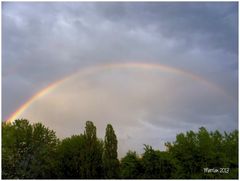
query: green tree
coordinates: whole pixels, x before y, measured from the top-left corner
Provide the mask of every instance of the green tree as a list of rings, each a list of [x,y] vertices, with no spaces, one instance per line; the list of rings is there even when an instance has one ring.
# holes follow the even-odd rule
[[[90,179],[97,178],[103,178],[103,164],[102,160],[103,150],[103,143],[101,140],[97,139],[96,132],[96,128],[93,123],[94,122],[88,121],[86,123],[84,134],[84,138],[85,142],[84,147],[85,151],[84,156],[83,168],[84,178]]]
[[[85,175],[83,165],[84,167],[84,155],[87,150],[84,149],[85,141],[84,136],[82,135],[74,135],[69,138],[65,138],[64,141],[63,139],[57,148],[57,154],[58,166],[57,164],[58,172],[58,178],[65,179],[77,179],[84,178]]]
[[[197,133],[190,131],[185,134],[181,133],[176,136],[176,141],[166,144],[168,151],[176,164],[176,171],[173,177],[176,178],[206,178],[210,179],[217,178],[238,178],[238,131],[234,131],[231,133],[222,135],[219,131],[209,132],[202,126]],[[220,170],[220,168],[230,168],[230,172],[226,174],[220,173],[204,173],[204,168],[216,168]]]
[[[126,155],[126,156],[121,159],[120,170],[120,174],[121,178],[126,179],[138,179],[142,178],[143,169],[142,167],[141,160],[135,151],[128,151]]]
[[[105,178],[111,179],[114,178],[118,178],[119,168],[119,161],[117,157],[117,138],[115,134],[114,130],[111,124],[108,124],[106,128],[106,131],[104,143],[103,161],[104,167],[104,172]]]
[[[225,162],[226,167],[230,168],[230,172],[229,175],[225,175],[226,177],[224,178],[238,178],[238,158],[239,155],[237,154],[239,153],[238,146],[238,130],[235,130],[229,133],[224,132],[223,143],[223,152],[225,156],[226,160]]]
[[[173,164],[170,159],[170,155],[168,153],[159,151],[160,150],[154,150],[151,146],[145,145],[144,151],[145,149],[145,151],[142,158],[142,162],[144,171],[144,173],[143,177],[147,179],[157,178],[164,179],[170,178],[173,170],[174,170],[174,168]]]
[[[203,172],[203,168],[204,168],[208,167],[209,155],[211,155],[211,141],[209,133],[207,132],[205,128],[199,128],[199,133],[195,133],[192,131],[190,131],[185,134],[181,133],[176,136],[176,141],[171,145],[172,144],[167,144],[168,149],[170,153],[175,160],[177,165],[177,169],[174,176],[176,178],[202,178]]]
[[[96,128],[91,120],[86,122],[84,134],[72,136],[61,141],[58,140],[54,131],[48,129],[40,123],[31,124],[26,120],[16,120],[13,124],[2,123],[2,178],[7,179],[45,179],[54,178],[75,179],[86,178],[84,179],[117,178],[125,178],[129,179],[133,178],[137,179],[142,178],[168,179],[169,178],[199,178],[197,179],[205,178],[209,179],[214,178],[238,179],[238,130],[222,134],[219,131],[209,132],[203,127],[197,132],[190,131],[178,134],[175,141],[171,143],[166,143],[167,150],[163,151],[155,150],[150,146],[145,145],[145,151],[141,158],[134,152],[129,151],[124,158],[121,159],[120,170],[117,155],[117,138],[111,125],[107,125],[105,138],[104,142],[97,138]],[[229,173],[225,174],[221,173],[204,173],[204,168],[229,168]]]
[[[2,128],[2,167],[3,165],[2,174],[2,178],[14,179],[12,178],[18,179],[29,178],[27,179],[36,178],[50,178],[55,176],[55,168],[56,164],[55,159],[56,147],[58,143],[58,139],[57,139],[54,131],[50,130],[44,126],[40,122],[32,125],[26,120],[22,119],[23,120],[16,120],[13,124],[3,123]]]

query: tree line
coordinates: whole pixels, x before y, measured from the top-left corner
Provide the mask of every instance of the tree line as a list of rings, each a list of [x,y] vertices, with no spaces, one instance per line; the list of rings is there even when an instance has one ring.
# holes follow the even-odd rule
[[[93,122],[87,121],[85,125],[85,130],[83,134],[75,135],[62,140],[58,139],[54,131],[46,127],[41,123],[30,124],[28,120],[22,119],[14,122],[10,124],[6,123],[2,123],[2,179],[47,179],[51,178],[56,179],[152,179],[191,179],[211,179],[215,178],[226,179],[238,178],[238,131],[235,130],[229,133],[224,132],[223,134],[218,131],[210,132],[203,127],[199,128],[198,132],[189,131],[185,133],[178,134],[175,141],[165,143],[166,151],[155,150],[149,145],[144,145],[144,152],[141,156],[135,151],[128,151],[124,157],[119,160],[117,151],[118,145],[117,137],[111,124],[107,125],[104,140],[97,138],[96,132],[97,130]]]

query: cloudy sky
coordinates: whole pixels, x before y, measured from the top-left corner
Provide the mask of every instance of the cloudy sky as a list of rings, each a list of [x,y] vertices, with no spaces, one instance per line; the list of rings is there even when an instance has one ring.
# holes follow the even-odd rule
[[[82,132],[85,120],[92,120],[98,127],[98,136],[103,137],[107,122],[113,125],[119,139],[120,151],[122,153],[129,149],[134,149],[140,152],[144,143],[152,145],[157,148],[164,149],[163,142],[174,140],[176,133],[205,126],[210,130],[230,131],[238,128],[238,52],[238,3],[166,3],[161,2],[149,3],[55,3],[19,3],[10,2],[2,4],[2,121],[6,120],[20,107],[34,95],[52,83],[67,77],[70,77],[45,95],[36,99],[18,116],[27,118],[34,123],[40,121],[56,131],[59,137],[64,137]],[[131,64],[136,66],[108,68],[104,65],[127,65]],[[160,65],[170,69],[156,68]],[[94,70],[84,74],[84,70]],[[139,65],[152,65],[148,68]],[[105,67],[96,69],[93,67]]]

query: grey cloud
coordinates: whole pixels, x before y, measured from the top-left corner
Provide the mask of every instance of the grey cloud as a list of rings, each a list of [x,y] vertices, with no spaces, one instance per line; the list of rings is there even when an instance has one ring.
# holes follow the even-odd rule
[[[107,18],[113,21],[127,21],[130,25],[132,24],[136,26],[154,26],[158,28],[159,32],[169,37],[173,37],[181,39],[183,38],[191,43],[191,41],[196,41],[207,46],[211,45],[216,48],[223,48],[236,54],[237,46],[237,42],[236,38],[237,32],[237,3],[168,3],[121,3],[120,4],[114,3],[108,3],[102,8],[100,5],[99,11]],[[207,39],[203,38],[207,37]]]
[[[4,2],[2,8],[3,37],[2,42],[2,61],[3,71],[2,79],[3,121],[31,96],[51,83],[68,75],[77,70],[102,64],[134,62],[163,64],[188,71],[212,82],[222,89],[229,96],[237,100],[238,94],[238,48],[237,44],[238,28],[238,3],[231,2],[211,3],[206,2],[196,3],[179,3],[161,2],[141,3],[110,2],[102,3],[56,3],[44,2],[40,3]],[[184,82],[185,79],[179,79],[177,75],[167,76],[163,74],[159,81],[155,81],[156,77],[140,72],[135,78],[136,82],[129,78],[132,74],[121,74],[107,79],[103,82],[93,76],[82,82],[82,86],[76,84],[76,89],[81,89],[83,94],[87,90],[94,94],[99,93],[98,104],[91,104],[95,101],[88,94],[89,105],[95,113],[89,118],[84,114],[83,120],[92,118],[98,120],[99,129],[105,129],[102,122],[119,117],[119,119],[128,121],[128,129],[135,127],[136,134],[140,134],[144,126],[137,122],[138,128],[134,124],[130,125],[131,121],[135,124],[137,119],[142,119],[148,124],[147,131],[151,130],[151,125],[157,129],[162,126],[174,135],[181,130],[196,129],[201,125],[205,125],[211,129],[230,130],[235,128],[237,124],[237,112],[238,108],[237,101],[228,102],[223,95],[217,94],[197,82]],[[70,118],[68,114],[57,115],[53,110],[51,118],[50,112],[46,113],[42,110],[36,111],[33,106],[28,116],[32,119],[37,118],[44,120],[51,119],[53,128],[60,115],[63,119],[58,122],[64,125],[64,120],[77,119],[79,115],[75,113]],[[108,107],[104,110],[98,111],[104,96],[111,96],[111,102],[116,103],[115,107]],[[125,138],[134,136],[118,127],[123,123],[115,121],[115,125],[119,134],[124,133],[120,139],[122,143],[126,143]],[[79,123],[73,121],[72,125],[66,125],[66,130],[62,130],[62,134],[69,134],[73,131],[69,128],[79,129]],[[160,146],[160,142],[156,143],[156,135],[151,135],[147,141]],[[62,91],[63,96],[67,97],[76,104],[74,93],[71,98]],[[100,85],[104,85],[109,94],[104,93]],[[132,141],[129,148],[138,145]],[[126,87],[118,83],[124,80]],[[65,106],[63,113],[70,111]],[[84,97],[83,101],[86,105],[88,100]],[[141,77],[145,82],[137,81]],[[50,107],[55,105],[48,101]],[[118,113],[118,108],[122,110],[121,114]],[[98,93],[95,88],[100,86]],[[100,117],[104,112],[105,118]],[[129,100],[124,96],[129,95]],[[74,85],[69,85],[72,89]],[[174,105],[176,101],[180,102]],[[163,133],[167,131],[162,129]]]
[[[229,131],[236,129],[237,123],[237,112],[234,112],[235,107],[226,95],[223,95],[210,87],[202,85],[200,81],[194,82],[190,77],[178,76],[173,76],[171,73],[155,72],[149,69],[144,76],[141,70],[127,69],[117,69],[113,71],[105,69],[85,75],[80,73],[69,79],[43,97],[35,100],[28,109],[17,117],[25,117],[34,122],[41,121],[52,129],[56,130],[57,135],[61,138],[83,132],[85,120],[93,120],[98,129],[98,135],[103,138],[106,125],[110,122],[114,127],[119,139],[119,145],[120,155],[122,155],[129,149],[135,149],[141,153],[143,144],[153,144],[154,147],[164,149],[164,142],[172,141],[177,133],[191,129],[196,130],[200,127],[204,126],[211,130]],[[183,86],[178,88],[179,85]]]

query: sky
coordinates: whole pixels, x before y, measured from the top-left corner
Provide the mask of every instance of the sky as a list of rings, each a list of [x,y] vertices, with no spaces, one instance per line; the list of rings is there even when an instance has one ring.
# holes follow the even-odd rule
[[[174,140],[177,133],[189,130],[196,130],[203,125],[210,130],[230,131],[238,128],[238,2],[230,2],[213,3],[207,2],[195,3],[187,2],[183,3],[169,2],[134,3],[126,2],[74,2],[70,3],[44,2],[40,3],[32,2],[3,2],[2,7],[2,121],[6,120],[27,101],[50,84],[68,77],[45,94],[31,102],[18,117],[28,119],[32,122],[42,122],[56,131],[57,135],[62,138],[83,132],[85,121],[90,120],[94,122],[97,127],[98,135],[103,138],[107,122],[112,124],[119,139],[119,151],[121,155],[130,148],[141,152],[144,144],[150,144],[155,148],[164,149],[164,142]],[[120,65],[110,67],[106,65]]]

